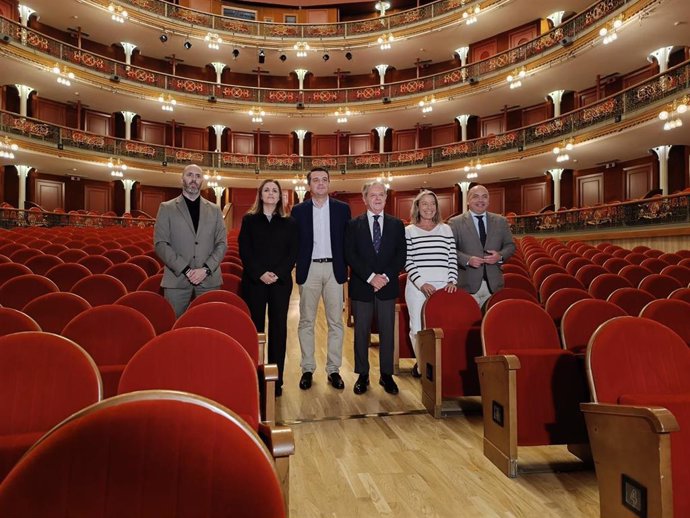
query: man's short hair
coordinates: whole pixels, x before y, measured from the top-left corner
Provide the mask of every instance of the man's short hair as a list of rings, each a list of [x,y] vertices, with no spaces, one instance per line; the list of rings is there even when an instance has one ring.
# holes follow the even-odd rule
[[[379,185],[383,187],[384,195],[387,195],[387,189],[385,185],[382,181],[378,180],[373,180],[365,183],[362,188],[362,194],[365,199],[371,187],[375,185]]]
[[[309,185],[311,182],[311,176],[313,172],[324,172],[326,173],[329,180],[330,180],[330,174],[328,170],[323,167],[314,167],[308,172],[307,177],[307,181]]]

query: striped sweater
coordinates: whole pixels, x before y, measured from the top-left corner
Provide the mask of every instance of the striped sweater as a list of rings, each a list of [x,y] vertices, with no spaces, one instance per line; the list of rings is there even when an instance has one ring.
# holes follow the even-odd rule
[[[451,228],[446,224],[440,224],[430,231],[423,230],[412,224],[406,227],[405,232],[407,247],[407,259],[405,267],[410,281],[419,288],[425,283],[431,281],[442,281],[456,283],[458,276],[458,268],[455,242]]]

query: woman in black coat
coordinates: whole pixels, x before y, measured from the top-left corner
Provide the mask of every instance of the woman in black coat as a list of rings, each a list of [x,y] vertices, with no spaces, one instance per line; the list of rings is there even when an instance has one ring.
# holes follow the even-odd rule
[[[243,269],[241,292],[250,309],[252,319],[259,333],[265,330],[266,307],[268,306],[268,362],[278,364],[279,380],[276,386],[276,396],[281,396],[286,351],[287,329],[287,315],[292,287],[292,279],[291,272],[295,264],[298,252],[297,227],[293,218],[285,214],[280,183],[270,179],[262,182],[258,189],[256,200],[248,212],[243,218],[238,240]]]

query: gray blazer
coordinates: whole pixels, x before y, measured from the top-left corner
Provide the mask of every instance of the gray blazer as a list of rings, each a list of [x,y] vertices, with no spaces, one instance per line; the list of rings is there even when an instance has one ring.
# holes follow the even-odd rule
[[[164,274],[161,284],[162,288],[183,288],[191,285],[182,272],[186,267],[199,268],[206,264],[212,272],[200,285],[209,288],[222,286],[222,278],[219,266],[223,259],[227,246],[227,236],[220,208],[202,197],[201,200],[198,228],[195,234],[191,216],[182,195],[160,205],[154,229],[154,244],[156,253],[165,265]]]
[[[470,293],[475,293],[480,289],[485,268],[489,287],[493,293],[500,290],[504,284],[501,263],[474,268],[467,265],[471,256],[483,257],[485,250],[496,250],[505,262],[515,251],[512,234],[507,221],[504,217],[497,214],[486,212],[487,235],[486,244],[483,248],[478,233],[473,221],[471,211],[463,214],[450,219],[449,224],[453,232],[456,244],[459,270],[458,286]]]

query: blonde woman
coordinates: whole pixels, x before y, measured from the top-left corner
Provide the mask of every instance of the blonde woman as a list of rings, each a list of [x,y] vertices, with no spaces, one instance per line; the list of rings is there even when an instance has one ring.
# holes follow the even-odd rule
[[[449,292],[454,292],[457,288],[458,269],[455,242],[451,228],[442,222],[437,196],[432,191],[423,190],[414,199],[411,211],[411,222],[405,229],[407,248],[407,258],[405,269],[408,274],[405,292],[405,298],[409,315],[410,329],[410,339],[417,359],[419,354],[416,336],[421,327],[421,315],[422,307],[426,299],[439,289],[444,289]],[[416,363],[412,370],[413,377],[421,377]]]

